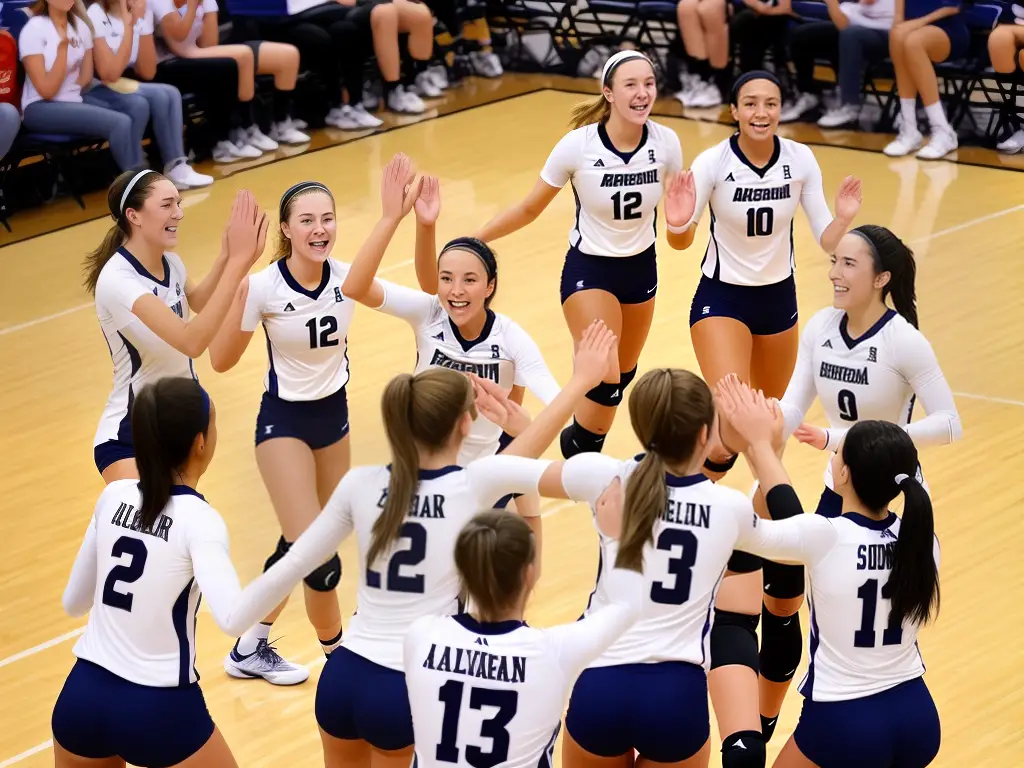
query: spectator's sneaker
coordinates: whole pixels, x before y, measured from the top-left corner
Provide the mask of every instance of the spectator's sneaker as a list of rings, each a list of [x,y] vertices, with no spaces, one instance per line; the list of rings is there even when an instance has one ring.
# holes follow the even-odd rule
[[[780,123],[789,123],[799,121],[805,114],[818,107],[820,102],[816,95],[807,93],[801,93],[796,100],[781,110],[780,117]]]
[[[215,162],[220,163],[230,163],[238,160],[259,158],[262,154],[260,150],[247,144],[243,141],[239,143],[229,139],[225,139],[217,143],[213,151],[213,157]]]
[[[404,86],[398,85],[390,93],[387,100],[387,105],[388,109],[394,112],[402,114],[420,114],[425,112],[426,108],[422,101],[416,94],[405,90]]]
[[[682,85],[682,89],[673,96],[685,106],[688,104],[695,94],[704,87],[704,83],[697,75],[689,74],[682,74],[680,78]]]
[[[295,118],[291,118],[292,124],[295,129],[301,131],[306,131],[309,126],[307,122],[301,119]]]
[[[916,156],[920,159],[931,160],[938,160],[955,151],[958,147],[958,139],[955,131],[947,127],[932,132],[929,142],[917,152]]]
[[[214,182],[214,178],[211,176],[200,174],[190,167],[187,162],[181,162],[172,168],[166,171],[165,175],[173,182],[178,190],[185,190],[209,186]]]
[[[448,78],[447,68],[443,65],[439,64],[428,68],[427,72],[431,78],[435,86],[441,90],[447,90],[450,86]]]
[[[685,107],[696,108],[707,108],[720,107],[723,103],[723,99],[718,87],[711,83],[704,83],[698,91],[696,91],[689,101],[685,102]]]
[[[1024,130],[1019,130],[1004,141],[997,144],[996,149],[1000,152],[1008,154],[1016,154],[1024,151]]]
[[[427,98],[439,98],[442,94],[442,90],[438,88],[433,79],[428,72],[424,71],[416,76],[413,88],[418,95]]]
[[[279,149],[279,144],[262,132],[258,125],[253,124],[245,132],[247,139],[247,143],[255,147],[263,152],[271,152]]]
[[[224,661],[224,669],[230,676],[243,679],[261,678],[274,685],[295,685],[306,681],[309,676],[309,668],[286,661],[266,639],[260,639],[254,653],[243,656],[238,654],[238,642]]]
[[[297,145],[308,143],[310,141],[310,137],[296,128],[292,120],[289,118],[273,125],[271,129],[271,139],[282,144]]]
[[[376,128],[382,126],[384,121],[369,113],[362,103],[351,108],[357,122],[361,128]]]
[[[923,137],[919,130],[915,128],[909,130],[902,126],[896,138],[883,149],[884,154],[891,157],[902,157],[916,151],[921,145],[923,141]]]
[[[842,104],[841,106],[832,109],[828,111],[818,120],[817,125],[821,128],[837,128],[858,122],[860,111],[860,106],[851,104]]]
[[[346,105],[341,105],[343,106],[332,108],[325,118],[326,124],[344,131],[350,131],[361,130],[362,128],[355,116],[353,107]]]
[[[475,74],[489,78],[497,78],[503,76],[503,69],[499,57],[493,52],[474,51],[470,53],[470,64]]]

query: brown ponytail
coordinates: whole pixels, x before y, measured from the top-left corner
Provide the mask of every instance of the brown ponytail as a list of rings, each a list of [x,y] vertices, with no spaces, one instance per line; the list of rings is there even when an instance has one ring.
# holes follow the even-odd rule
[[[526,570],[536,557],[535,541],[529,525],[518,515],[502,510],[490,510],[478,514],[464,526],[457,539],[454,551],[454,558],[463,586],[483,622],[497,621],[501,615],[516,608],[527,585]]]
[[[607,122],[611,112],[611,105],[604,96],[600,95],[594,99],[576,104],[572,109],[569,123],[570,128],[574,130],[590,124]]]

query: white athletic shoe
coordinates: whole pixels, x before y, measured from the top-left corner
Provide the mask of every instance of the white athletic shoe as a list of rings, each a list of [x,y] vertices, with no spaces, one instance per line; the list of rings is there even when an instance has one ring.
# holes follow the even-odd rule
[[[178,190],[185,190],[205,187],[213,184],[214,177],[197,173],[187,162],[182,162],[167,171],[165,175],[173,182]]]
[[[917,158],[927,160],[937,160],[942,158],[954,151],[958,148],[958,137],[954,130],[950,128],[945,128],[932,132],[929,142],[916,153]]]
[[[720,107],[723,103],[722,95],[718,87],[712,83],[704,83],[699,90],[692,95],[689,101],[685,102],[685,107],[696,108],[709,108]]]
[[[431,66],[427,71],[437,88],[441,90],[447,90],[450,86],[448,78],[447,69],[444,65],[440,65]]]
[[[883,150],[884,154],[891,157],[902,157],[916,151],[921,145],[923,141],[923,136],[917,128],[907,129],[901,125],[899,133],[894,141],[890,142]]]
[[[249,145],[255,147],[263,152],[270,152],[275,151],[279,148],[279,144],[262,132],[258,125],[254,124],[244,131]]]
[[[997,151],[1008,154],[1016,154],[1024,151],[1024,130],[1018,130],[1008,138],[996,146]]]
[[[290,118],[273,125],[271,129],[271,138],[275,141],[282,144],[297,145],[307,144],[310,140],[310,137],[296,128],[293,121]]]
[[[247,656],[241,656],[237,651],[238,641],[225,659],[224,668],[228,675],[236,678],[245,679],[261,678],[274,685],[286,686],[299,684],[307,680],[310,673],[308,668],[285,660],[267,640],[260,639],[255,651]]]
[[[819,106],[819,99],[816,95],[808,93],[801,93],[795,101],[781,110],[779,123],[786,123],[797,122],[807,113]]]
[[[260,150],[242,141],[237,142],[230,139],[226,139],[218,142],[213,151],[213,158],[216,163],[230,163],[238,160],[259,158],[262,154]]]
[[[427,71],[423,71],[416,76],[413,88],[421,97],[428,98],[437,98],[442,95],[442,91],[436,84],[433,77]]]
[[[819,127],[828,129],[837,128],[857,122],[859,118],[861,109],[860,105],[848,104],[843,104],[838,107],[829,110],[818,120],[817,124]]]
[[[391,92],[388,97],[387,104],[388,109],[394,112],[402,114],[420,114],[425,112],[426,108],[420,97],[410,91],[407,91],[403,85],[397,85]]]

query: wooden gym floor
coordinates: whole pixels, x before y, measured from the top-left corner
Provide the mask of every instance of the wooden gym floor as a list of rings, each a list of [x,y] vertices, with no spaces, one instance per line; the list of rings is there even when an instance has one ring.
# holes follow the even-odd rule
[[[1024,586],[1022,505],[1024,493],[1012,478],[1024,476],[1024,369],[1017,363],[1024,312],[1024,272],[1019,267],[1020,233],[1024,224],[1024,185],[1016,173],[944,162],[892,161],[877,153],[816,146],[829,198],[844,175],[857,174],[865,181],[861,221],[888,225],[914,246],[918,256],[921,321],[956,395],[966,437],[955,446],[924,450],[923,464],[934,494],[942,550],[943,608],[937,624],[923,632],[922,648],[945,731],[939,766],[1005,766],[1017,764],[1024,744],[1024,695],[1019,644]],[[71,647],[85,622],[64,617],[59,600],[101,484],[92,463],[91,440],[111,382],[111,365],[88,297],[80,286],[80,259],[103,236],[109,221],[93,220],[0,249],[0,424],[0,543],[0,767],[51,765],[49,720],[53,703],[73,662]],[[578,95],[541,90],[222,178],[211,189],[184,193],[187,210],[179,249],[194,277],[201,277],[217,254],[223,224],[236,190],[246,186],[272,213],[284,188],[311,177],[329,184],[337,197],[340,231],[335,256],[348,259],[377,219],[379,169],[397,150],[442,179],[441,239],[468,234],[531,187],[550,149],[565,131],[567,115]],[[282,654],[313,666],[313,680],[292,690],[229,679],[220,666],[234,639],[221,635],[206,611],[200,617],[198,665],[208,705],[242,766],[322,765],[312,702],[322,657],[299,598],[292,601],[274,631]],[[219,453],[201,489],[225,518],[232,534],[233,556],[244,581],[256,575],[279,533],[253,459],[252,436],[265,362],[262,346],[254,344],[233,372],[215,376],[204,357],[196,368],[219,408]],[[571,369],[571,344],[560,314],[557,283],[573,209],[572,196],[565,191],[532,227],[497,243],[503,276],[497,308],[517,319],[536,339],[556,377],[564,382]],[[413,342],[404,324],[359,308],[349,337],[353,374],[349,388],[354,462],[360,464],[385,462],[386,446],[379,427],[378,397],[387,378],[413,364]],[[595,540],[588,514],[581,506],[547,505],[544,575],[530,606],[529,619],[538,626],[575,620],[584,605],[595,573]],[[661,247],[659,307],[641,365],[696,367],[687,330],[688,309],[707,235],[706,216],[696,246],[685,253]],[[796,228],[801,315],[804,320],[830,301],[827,257],[815,246],[802,213]],[[820,491],[826,455],[796,444],[787,452],[787,463],[806,505],[813,505]],[[680,134],[687,164],[700,151],[727,136],[731,129],[710,122],[664,119]],[[413,286],[411,223],[403,224],[382,270],[387,278]],[[350,540],[340,550],[347,569],[338,593],[346,616],[355,608],[354,545]],[[795,726],[801,698],[792,692],[769,751],[773,757]],[[623,413],[612,432],[606,453],[627,456],[637,449]],[[741,461],[727,483],[746,490],[750,479]],[[823,424],[817,404],[809,418]]]

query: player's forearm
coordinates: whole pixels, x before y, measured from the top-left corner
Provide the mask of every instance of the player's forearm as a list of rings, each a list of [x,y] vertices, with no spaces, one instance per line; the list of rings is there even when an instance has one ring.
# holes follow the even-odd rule
[[[536,219],[540,212],[531,211],[520,203],[501,212],[485,225],[475,237],[485,242],[489,242],[499,239],[515,232],[530,224]]]
[[[197,358],[206,351],[222,324],[231,306],[235,292],[245,275],[244,266],[231,265],[225,268],[222,276],[202,310],[195,315],[185,326],[182,352],[192,358]]]
[[[551,445],[565,424],[572,416],[576,407],[590,389],[587,384],[573,377],[545,409],[536,417],[525,431],[520,435],[503,451],[503,455],[537,458]]]
[[[438,275],[436,237],[436,224],[425,224],[417,221],[414,260],[415,270],[420,289],[425,293],[436,296],[438,289]]]
[[[669,231],[666,232],[666,236],[669,246],[675,250],[684,250],[690,248],[695,238],[696,222],[690,224],[682,233],[676,233]]]
[[[830,254],[834,253],[839,242],[846,233],[849,228],[851,221],[841,219],[836,216],[822,233],[820,240],[820,244],[822,248],[826,253]]]
[[[358,251],[342,286],[342,293],[360,302],[367,297],[371,289],[378,270],[387,248],[399,225],[400,219],[382,217]]]
[[[203,280],[188,293],[187,298],[192,309],[197,312],[203,311],[224,273],[227,262],[227,251],[223,249]]]

